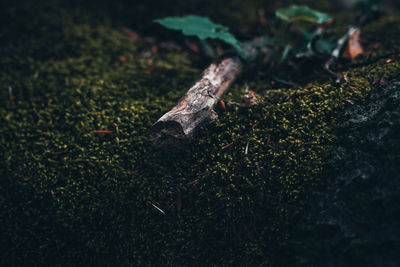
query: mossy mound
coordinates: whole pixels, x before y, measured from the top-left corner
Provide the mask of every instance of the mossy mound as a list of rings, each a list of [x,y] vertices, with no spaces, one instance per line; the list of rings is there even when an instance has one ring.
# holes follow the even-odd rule
[[[0,84],[0,149],[0,201],[2,208],[0,216],[3,231],[1,260],[3,265],[69,265],[191,266],[250,266],[274,263],[288,241],[291,228],[300,214],[308,191],[328,178],[324,167],[326,158],[335,140],[335,130],[348,99],[360,103],[379,78],[389,79],[398,73],[400,66],[398,54],[392,55],[390,64],[384,58],[367,66],[347,71],[348,82],[338,85],[323,80],[302,88],[271,90],[259,98],[260,104],[247,109],[229,106],[217,123],[207,126],[198,133],[188,151],[181,153],[159,151],[148,143],[148,129],[162,114],[172,107],[201,71],[188,66],[186,58],[176,53],[153,55],[142,52],[143,44],[131,40],[106,23],[100,24],[75,23],[67,14],[61,13],[49,20],[40,16],[31,23],[37,26],[19,36],[8,30],[2,37]],[[227,97],[237,99],[244,89],[236,85]],[[269,88],[264,81],[249,83],[251,88]],[[13,94],[12,102],[7,91],[10,86]],[[349,90],[349,85],[356,87],[358,91]],[[384,40],[385,32],[377,32]]]
[[[384,266],[397,266],[400,262],[400,208],[397,203],[400,199],[400,148],[400,83],[398,78],[381,85],[370,93],[363,105],[353,105],[346,108],[346,120],[341,124],[338,143],[329,160],[329,165],[340,170],[329,186],[313,191],[308,201],[308,206],[305,210],[303,218],[297,225],[293,237],[298,243],[285,266],[369,266],[373,267]]]

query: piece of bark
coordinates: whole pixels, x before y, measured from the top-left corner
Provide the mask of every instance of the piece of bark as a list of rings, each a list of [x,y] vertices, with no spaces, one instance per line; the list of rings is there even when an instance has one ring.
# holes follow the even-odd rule
[[[236,57],[227,57],[219,60],[213,63],[204,71],[202,75],[186,93],[180,100],[177,105],[159,119],[150,129],[150,139],[154,145],[165,147],[180,147],[188,141],[192,136],[195,130],[203,123],[208,123],[216,120],[218,116],[214,109],[220,98],[234,81],[241,73],[243,68],[241,60]]]

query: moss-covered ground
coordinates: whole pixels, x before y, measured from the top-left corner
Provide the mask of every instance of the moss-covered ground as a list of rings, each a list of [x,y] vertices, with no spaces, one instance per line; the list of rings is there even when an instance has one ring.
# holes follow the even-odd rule
[[[335,128],[349,100],[358,103],[383,79],[389,80],[400,72],[399,19],[389,19],[366,26],[362,36],[365,47],[375,57],[390,53],[391,62],[384,57],[367,65],[345,70],[347,81],[338,85],[328,78],[318,80],[298,89],[269,89],[269,83],[262,80],[248,81],[248,86],[267,93],[258,97],[260,104],[246,109],[229,104],[217,122],[200,130],[189,149],[184,152],[165,152],[151,147],[148,138],[148,129],[161,115],[170,109],[201,72],[200,68],[193,68],[185,55],[176,51],[156,54],[144,53],[145,45],[139,40],[135,41],[123,34],[121,29],[105,18],[94,18],[79,9],[59,8],[56,4],[26,5],[4,9],[14,14],[15,21],[8,21],[12,16],[3,16],[2,22],[10,23],[0,31],[0,221],[2,230],[0,263],[4,266],[30,265],[55,266],[113,265],[122,266],[238,266],[279,265],[279,258],[290,243],[290,229],[301,214],[303,202],[311,189],[329,179],[331,170],[324,169],[325,160],[335,141]],[[238,101],[244,91],[243,86],[237,84],[225,98]],[[9,86],[13,96],[10,100]]]

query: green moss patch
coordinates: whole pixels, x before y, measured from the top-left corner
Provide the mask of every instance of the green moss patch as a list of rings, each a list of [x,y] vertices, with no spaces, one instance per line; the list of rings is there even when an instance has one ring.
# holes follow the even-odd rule
[[[309,190],[329,178],[325,169],[325,160],[335,140],[335,128],[349,100],[360,104],[379,78],[389,79],[397,75],[400,68],[398,53],[393,55],[390,64],[384,58],[367,66],[346,70],[347,82],[337,85],[329,81],[319,81],[303,88],[270,90],[263,96],[258,96],[260,104],[247,109],[229,105],[218,121],[201,129],[187,151],[178,153],[159,151],[151,146],[148,139],[148,129],[161,115],[172,107],[201,71],[190,67],[185,57],[178,54],[142,55],[143,44],[131,40],[110,26],[72,23],[63,17],[63,23],[52,29],[27,34],[29,42],[16,45],[2,42],[0,82],[0,178],[0,215],[3,232],[1,261],[5,264],[60,265],[187,266],[255,266],[274,263],[289,240],[291,227],[301,214],[304,200]],[[236,100],[244,89],[236,85],[226,98]],[[250,88],[269,89],[265,81],[249,82]],[[365,41],[378,35],[387,40],[383,30],[366,36]],[[9,101],[8,86],[13,88],[13,101]]]

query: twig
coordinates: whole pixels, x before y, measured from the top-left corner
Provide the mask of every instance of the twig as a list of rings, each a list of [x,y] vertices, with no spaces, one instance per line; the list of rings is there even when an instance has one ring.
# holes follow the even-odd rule
[[[155,146],[180,147],[191,137],[198,126],[205,122],[211,122],[216,120],[218,116],[214,109],[219,99],[226,91],[229,87],[240,74],[243,68],[242,63],[238,57],[226,58],[211,64],[203,73],[201,77],[186,93],[177,105],[159,119],[151,128],[150,138]]]
[[[153,203],[149,201],[147,202],[160,212],[164,215],[166,215],[166,213],[160,208]]]
[[[263,37],[257,40],[245,43],[242,46],[246,59],[246,63],[235,53],[230,56],[227,54],[213,63],[204,71],[202,75],[171,110],[163,115],[158,121],[154,123],[150,129],[150,139],[153,145],[160,147],[175,148],[182,148],[191,138],[201,124],[213,122],[218,118],[218,114],[213,110],[222,96],[240,75],[244,69],[249,70],[262,59],[270,60],[272,54],[276,52],[276,47],[266,47],[263,43]],[[228,103],[238,105],[234,102],[228,101]]]

